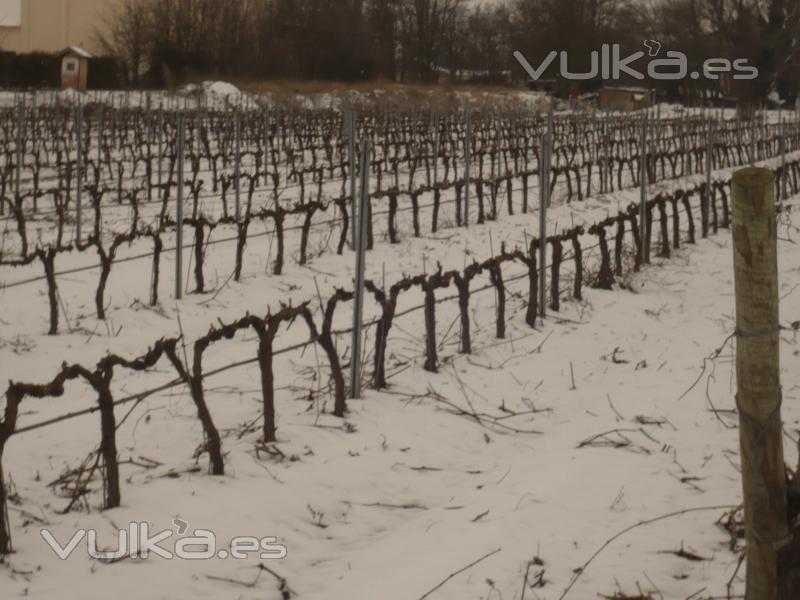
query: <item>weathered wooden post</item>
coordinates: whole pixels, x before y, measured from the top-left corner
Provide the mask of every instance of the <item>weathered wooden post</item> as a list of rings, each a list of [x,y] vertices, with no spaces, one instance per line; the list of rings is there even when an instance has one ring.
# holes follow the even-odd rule
[[[777,219],[774,196],[774,175],[770,170],[750,167],[739,171],[733,176],[732,189],[734,204],[733,229],[737,329],[736,371],[737,375],[737,405],[740,417],[740,440],[747,551],[746,600],[778,600],[777,552],[788,540],[787,497],[782,439],[780,374],[779,365],[779,308],[777,262]]]

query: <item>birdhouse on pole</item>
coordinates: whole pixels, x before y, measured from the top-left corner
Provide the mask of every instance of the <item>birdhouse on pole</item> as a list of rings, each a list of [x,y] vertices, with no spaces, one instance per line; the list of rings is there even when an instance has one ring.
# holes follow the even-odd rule
[[[67,48],[60,53],[61,63],[61,90],[73,89],[84,93],[87,89],[87,81],[88,77],[89,61],[93,56],[84,49],[74,46]]]

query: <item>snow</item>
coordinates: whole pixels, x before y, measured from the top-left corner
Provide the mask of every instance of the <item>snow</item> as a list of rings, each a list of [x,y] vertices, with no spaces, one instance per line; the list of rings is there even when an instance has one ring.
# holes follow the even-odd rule
[[[289,549],[287,558],[267,563],[302,600],[419,599],[468,564],[501,549],[448,581],[428,597],[435,600],[519,598],[529,563],[534,560],[525,599],[557,600],[574,580],[567,597],[576,600],[641,589],[672,598],[723,596],[739,561],[717,519],[741,502],[737,431],[730,416],[710,409],[733,409],[735,382],[730,344],[713,363],[706,358],[727,340],[734,328],[731,240],[725,230],[628,278],[612,292],[587,289],[585,302],[568,301],[535,332],[524,325],[524,281],[510,281],[522,268],[503,267],[509,290],[506,340],[494,340],[494,298],[491,290],[472,295],[474,355],[458,355],[455,301],[437,307],[441,370],[436,376],[423,371],[423,317],[420,310],[397,318],[389,343],[390,390],[350,402],[346,422],[329,416],[330,401],[314,350],[281,354],[275,361],[280,452],[256,449],[259,433],[242,425],[259,419],[261,374],[252,364],[208,380],[206,397],[223,436],[227,475],[218,478],[207,475],[207,455],[192,456],[202,437],[192,401],[183,387],[164,392],[117,411],[119,456],[139,463],[122,465],[122,508],[100,512],[99,481],[87,499],[91,511],[62,513],[68,502],[46,485],[76,465],[100,442],[96,415],[84,416],[11,438],[2,464],[13,494],[10,515],[16,553],[0,569],[0,597],[114,599],[281,598],[276,578],[258,568],[260,560],[125,560],[107,566],[87,557],[84,544],[68,561],[59,561],[39,535],[45,525],[63,542],[78,528],[96,528],[101,546],[114,547],[116,530],[146,520],[154,530],[171,528],[177,516],[195,529],[213,529],[224,548],[235,535],[274,536]],[[183,334],[190,343],[217,321],[266,312],[288,298],[317,304],[317,285],[323,298],[353,279],[353,255],[323,254],[303,268],[293,262],[298,240],[288,235],[286,274],[265,276],[274,255],[271,235],[248,243],[242,283],[225,282],[232,265],[232,244],[208,247],[206,274],[215,291],[176,303],[169,296],[173,253],[164,253],[161,308],[145,309],[150,261],[115,264],[109,284],[110,318],[105,324],[92,316],[96,271],[60,277],[59,285],[69,323],[60,337],[46,337],[44,286],[21,286],[0,290],[0,380],[44,381],[66,360],[90,366],[109,352],[136,357],[159,337]],[[500,242],[519,247],[536,227],[535,215],[518,215],[467,230],[448,228],[424,239],[413,239],[401,218],[402,243],[390,247],[382,238],[367,258],[367,278],[391,281],[441,264],[447,270],[498,252]],[[789,324],[800,320],[798,231],[784,215],[780,230],[781,315],[789,330],[782,335],[784,415],[787,433],[800,428],[797,332]],[[636,189],[553,208],[549,231],[602,219],[639,198]],[[92,391],[73,383],[63,398],[24,401],[19,426],[24,427],[94,404]],[[205,363],[206,370],[255,357],[255,342],[249,334],[210,348]],[[173,380],[171,369],[163,364],[146,375],[117,374],[114,390],[117,399]],[[287,348],[308,338],[303,324],[280,331],[275,348]],[[398,313],[418,307],[423,295],[417,289],[401,295]],[[35,266],[2,273],[6,284],[40,274]],[[694,508],[698,510],[634,528],[603,548],[609,539],[642,521]],[[695,177],[654,185],[652,195],[702,180]],[[612,430],[618,445],[580,443]],[[86,256],[59,257],[58,269],[86,264]],[[337,310],[336,326],[349,325],[350,305]],[[120,252],[120,259],[150,249],[145,242]],[[796,463],[796,446],[786,438],[787,463]],[[683,549],[704,559],[694,562],[671,553]],[[366,320],[377,316],[376,304],[367,298]],[[371,353],[374,329],[368,329],[365,346]],[[324,235],[316,234],[311,246],[323,247]],[[597,264],[596,251],[587,253],[587,265]],[[489,276],[481,276],[472,287],[486,286]],[[148,460],[159,461],[153,470],[140,466]],[[740,572],[733,591],[743,589]],[[339,337],[340,352],[350,340]],[[596,559],[577,572],[602,547]]]
[[[343,105],[364,105],[385,104],[406,107],[426,102],[436,104],[444,101],[462,106],[478,103],[501,105],[511,105],[526,109],[547,110],[547,96],[539,92],[517,91],[502,92],[490,91],[457,91],[444,94],[436,89],[418,91],[398,89],[389,91],[378,89],[368,91],[346,90],[300,94],[288,91],[255,94],[243,91],[230,83],[222,81],[205,81],[200,83],[183,85],[175,94],[157,91],[137,92],[92,90],[82,94],[73,90],[45,92],[25,95],[28,105],[34,102],[53,104],[57,102],[68,105],[94,103],[117,106],[142,107],[163,107],[170,110],[181,109],[211,108],[216,109],[239,107],[246,110],[256,106],[292,106],[304,109],[323,109],[340,110]],[[0,107],[14,106],[21,94],[8,91],[0,91]]]
[[[349,427],[316,411],[298,395],[285,391],[279,394],[280,451],[298,460],[275,460],[253,453],[254,434],[224,438],[230,473],[220,480],[201,473],[170,479],[159,475],[194,465],[190,455],[200,436],[187,395],[181,391],[146,401],[119,434],[122,457],[143,455],[166,463],[152,472],[126,467],[122,509],[102,513],[58,515],[65,502],[54,497],[44,486],[95,444],[85,433],[96,429],[90,417],[13,439],[4,462],[25,510],[46,517],[61,541],[77,527],[98,527],[101,543],[112,545],[115,526],[143,519],[166,529],[176,514],[196,528],[212,528],[223,541],[235,535],[277,536],[290,549],[287,559],[268,565],[285,577],[299,598],[418,598],[451,573],[498,547],[503,550],[446,584],[433,598],[518,597],[527,562],[537,556],[543,560],[545,587],[529,591],[530,598],[558,598],[574,572],[608,538],[639,521],[686,508],[734,506],[740,502],[737,431],[723,427],[708,409],[704,383],[680,399],[699,373],[704,358],[733,331],[731,240],[723,233],[630,280],[633,291],[590,292],[586,304],[570,303],[539,332],[525,330],[517,302],[509,313],[511,338],[502,344],[492,339],[491,297],[473,299],[479,324],[474,357],[459,356],[450,345],[440,376],[421,372],[420,318],[402,320],[403,353],[413,366],[395,379],[389,394],[367,393],[366,400],[350,403]],[[248,588],[206,576],[250,582],[258,575],[255,561],[153,561],[98,565],[82,553],[62,563],[46,550],[34,524],[11,512],[17,550],[10,563],[18,571],[35,570],[33,576],[3,575],[8,594],[47,598],[68,582],[76,598],[106,598],[111,588],[117,598],[278,597],[275,581],[263,573],[255,587]],[[737,559],[727,548],[728,536],[714,523],[725,511],[719,508],[681,516],[634,530],[610,546],[585,571],[570,595],[576,599],[614,593],[616,580],[626,590],[658,588],[666,598],[685,597],[701,588],[722,591]],[[210,383],[212,408],[226,430],[257,415],[257,370],[248,368]],[[424,394],[429,390],[464,410],[505,416],[500,407],[519,412],[546,411],[502,421],[509,426],[541,433],[510,433],[452,413],[448,404]],[[797,427],[798,411],[793,408],[798,381],[792,358],[797,337],[787,333],[783,341],[786,428]],[[733,408],[730,353],[723,352],[708,394],[717,408]],[[37,421],[87,401],[72,393],[67,400],[27,404],[26,422]],[[781,242],[782,296],[795,285],[800,256],[794,244]],[[584,439],[612,429],[629,429],[630,448],[576,447]],[[119,317],[118,323],[137,328],[141,344],[159,323],[172,334],[174,323],[136,313]],[[75,335],[36,352],[63,356],[65,342],[75,358],[98,354]],[[219,301],[241,313],[261,282],[251,281]],[[253,354],[252,343],[231,342],[212,362],[224,363]],[[304,384],[295,367],[283,361],[277,369],[279,385]],[[800,302],[797,290],[781,302],[785,321],[798,319]],[[663,552],[683,548],[710,559],[697,564]],[[193,302],[181,311],[184,327],[201,309]],[[438,315],[442,325],[456,316],[452,307]],[[322,514],[324,529],[316,526],[308,507]],[[495,240],[511,232],[503,225],[496,225]],[[660,425],[641,425],[640,416]],[[397,254],[412,252],[410,241]]]
[[[232,96],[237,97],[241,95],[240,90],[233,85],[229,83],[219,81],[217,82],[207,82],[203,85],[207,94],[221,96]]]
[[[76,46],[70,46],[61,51],[61,55],[70,54],[76,54],[79,58],[90,59],[94,56],[86,50],[80,47]]]

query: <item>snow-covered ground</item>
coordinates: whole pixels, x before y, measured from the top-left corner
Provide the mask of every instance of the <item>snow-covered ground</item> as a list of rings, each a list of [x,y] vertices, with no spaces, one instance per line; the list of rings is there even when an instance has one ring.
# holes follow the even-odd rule
[[[502,109],[546,112],[552,103],[544,92],[511,89],[499,91],[493,88],[443,91],[439,88],[421,89],[412,88],[376,89],[367,91],[346,89],[299,93],[288,86],[284,91],[252,92],[245,91],[226,81],[205,81],[197,84],[188,84],[170,93],[159,91],[116,91],[94,90],[84,93],[68,90],[21,94],[9,91],[0,91],[0,107],[14,107],[22,100],[29,106],[44,105],[49,106],[87,104],[97,103],[120,108],[160,108],[166,110],[215,110],[239,108],[243,110],[269,108],[292,108],[312,110],[341,110],[344,106],[397,108],[426,107],[434,109],[477,106],[491,107],[498,112]],[[651,108],[654,117],[673,118],[677,116],[705,116],[730,120],[736,119],[737,110],[732,108],[686,107],[678,104],[662,103]],[[570,102],[556,100],[552,107],[559,113],[594,110],[590,101],[573,106]],[[787,108],[783,110],[766,110],[759,113],[767,122],[776,123],[796,111]]]
[[[189,395],[181,388],[148,398],[120,425],[118,439],[123,471],[123,507],[102,513],[97,492],[86,498],[91,511],[61,513],[68,503],[46,486],[69,468],[75,468],[100,440],[95,415],[71,420],[12,438],[3,462],[12,497],[10,514],[16,552],[0,570],[2,597],[64,598],[282,598],[278,579],[258,567],[261,562],[285,579],[293,597],[308,599],[521,598],[533,599],[584,598],[642,591],[666,598],[723,596],[739,562],[728,534],[715,522],[741,500],[736,422],[733,407],[734,378],[730,343],[713,362],[706,358],[723,345],[734,328],[732,249],[725,231],[628,280],[628,290],[588,291],[584,303],[568,302],[537,331],[526,328],[521,297],[509,297],[507,340],[494,340],[494,301],[491,290],[472,297],[474,355],[458,355],[455,302],[438,307],[442,368],[437,376],[423,372],[422,312],[397,318],[390,344],[391,390],[351,402],[346,423],[327,415],[313,350],[276,358],[278,441],[271,453],[256,449],[260,396],[259,371],[251,365],[208,380],[207,396],[223,438],[228,474],[220,479],[206,475],[207,456],[191,457],[202,436]],[[179,333],[175,306],[156,314],[115,293],[114,325],[97,327],[89,308],[72,305],[73,333],[49,339],[17,302],[3,298],[3,378],[39,381],[63,360],[93,364],[107,349],[135,356],[157,337]],[[221,549],[235,536],[276,537],[289,551],[284,560],[124,560],[106,565],[87,556],[85,541],[68,561],[58,560],[39,532],[47,527],[64,544],[76,529],[97,529],[100,547],[116,547],[116,530],[146,520],[154,530],[173,528],[176,516],[195,529],[213,529]],[[314,276],[325,292],[346,278],[351,257],[326,256],[277,280],[254,273],[241,284],[225,286],[217,296],[190,297],[180,308],[181,327],[191,340],[215,319],[259,312],[280,298],[313,299]],[[369,275],[379,280],[386,262],[390,281],[400,271],[418,272],[422,254],[450,268],[521,237],[531,217],[519,216],[486,226],[380,248],[370,255]],[[798,231],[787,222],[780,228],[781,315],[786,328],[800,319]],[[787,462],[795,463],[794,442],[800,414],[794,407],[799,386],[796,332],[782,335]],[[93,393],[74,384],[64,398],[24,402],[21,427],[91,405]],[[255,343],[248,337],[210,350],[206,369],[253,357]],[[164,367],[149,375],[123,379],[116,392],[120,396],[173,379]],[[278,337],[278,348],[303,340],[307,334],[299,323]],[[605,547],[605,542],[636,523],[686,510],[694,510],[632,529]],[[420,305],[421,294],[409,291],[398,310]],[[596,204],[586,203],[586,220],[595,221]],[[734,579],[733,593],[741,593],[741,579]],[[515,282],[509,290],[523,291],[524,282]]]
[[[474,103],[490,104],[497,108],[501,106],[547,110],[546,96],[542,92],[520,91],[475,90],[467,91],[459,90],[444,92],[437,88],[405,90],[401,89],[362,91],[345,89],[311,93],[295,93],[289,85],[285,91],[256,93],[241,90],[231,83],[220,81],[207,81],[197,84],[189,84],[171,93],[156,91],[111,91],[95,90],[84,93],[68,90],[25,94],[26,104],[63,105],[85,104],[96,102],[118,107],[162,107],[166,109],[217,109],[238,107],[247,108],[259,106],[292,106],[304,109],[328,109],[339,110],[344,105],[369,105],[382,104],[410,105],[440,104],[443,98],[451,105],[468,105]],[[14,106],[22,96],[14,92],[0,90],[0,107]]]
[[[100,438],[97,414],[81,416],[13,436],[3,458],[15,552],[0,567],[0,598],[165,599],[422,599],[549,600],[633,596],[700,600],[742,594],[738,549],[718,520],[738,507],[741,497],[731,334],[734,328],[732,249],[728,231],[723,230],[625,279],[611,292],[586,289],[584,301],[569,300],[573,262],[562,265],[563,306],[535,331],[525,326],[526,272],[518,263],[502,267],[508,293],[506,340],[495,340],[495,299],[487,273],[474,279],[471,303],[473,355],[458,354],[458,309],[453,289],[437,292],[437,313],[440,373],[424,372],[423,294],[417,287],[401,295],[386,357],[390,389],[350,403],[346,420],[332,418],[326,359],[314,346],[275,356],[278,443],[264,447],[260,440],[261,372],[251,363],[207,378],[206,398],[223,437],[226,476],[209,476],[195,406],[183,386],[117,408],[117,441],[122,467],[122,507],[103,512],[100,480],[72,512],[59,480],[96,448]],[[0,381],[46,382],[64,362],[93,365],[108,352],[135,358],[159,338],[184,335],[188,345],[217,323],[278,308],[280,301],[310,302],[313,310],[338,287],[353,285],[353,254],[320,253],[305,268],[295,264],[300,235],[287,234],[287,266],[283,276],[268,275],[275,252],[272,233],[255,229],[245,255],[243,281],[231,282],[234,243],[208,245],[205,264],[209,293],[171,300],[173,253],[163,254],[161,306],[148,308],[149,259],[115,263],[108,288],[109,319],[98,322],[93,313],[97,270],[59,276],[63,335],[46,337],[47,297],[42,281],[0,288]],[[499,221],[457,230],[448,205],[438,234],[413,239],[407,212],[399,217],[400,244],[388,245],[382,224],[376,228],[376,248],[367,255],[367,278],[391,284],[405,274],[457,269],[499,253],[500,245],[523,248],[538,228],[537,214],[500,215]],[[152,530],[181,529],[162,548],[195,530],[212,530],[222,551],[238,536],[273,537],[289,551],[282,560],[215,558],[206,560],[122,559],[110,564],[88,557],[85,540],[62,562],[43,540],[45,528],[64,545],[76,530],[96,529],[100,548],[116,548],[118,530],[141,521]],[[800,233],[786,213],[779,228],[784,412],[788,464],[797,463],[796,438],[800,427],[797,331],[800,327]],[[600,220],[639,200],[637,189],[552,208],[548,233]],[[96,405],[95,393],[81,383],[70,383],[64,397],[22,402],[19,429]],[[208,349],[204,371],[254,359],[257,342],[249,333]],[[163,362],[146,374],[115,373],[113,392],[117,399],[173,381],[175,373]],[[286,349],[309,339],[304,323],[298,322],[278,333],[275,349]],[[5,285],[41,275],[40,265],[2,271]],[[650,196],[703,181],[699,176],[654,184]],[[59,271],[95,262],[82,254],[65,254],[56,261]],[[202,93],[216,97],[239,96],[230,86],[210,83]],[[330,247],[331,230],[313,231],[310,249]],[[349,303],[338,308],[334,326],[345,328],[353,321]],[[598,252],[586,235],[586,270],[597,270]],[[371,372],[374,326],[365,333],[365,363]],[[120,251],[119,260],[151,251],[145,242]],[[368,295],[364,318],[369,322],[379,314],[377,304]],[[338,336],[339,354],[348,360],[350,337]]]

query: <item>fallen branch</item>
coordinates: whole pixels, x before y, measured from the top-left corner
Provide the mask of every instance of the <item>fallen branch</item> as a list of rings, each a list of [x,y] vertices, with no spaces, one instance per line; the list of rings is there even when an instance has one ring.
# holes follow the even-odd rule
[[[431,595],[442,587],[449,581],[458,575],[464,572],[490,557],[500,552],[503,548],[498,548],[493,551],[486,554],[480,558],[474,561],[462,568],[452,573],[430,590],[421,596],[418,600],[423,600]]]
[[[588,567],[601,552],[619,538],[636,528],[672,518],[692,513],[706,511],[732,509],[734,506],[729,505],[725,506],[718,506],[700,507],[673,512],[650,519],[641,521],[619,532],[607,540],[582,566],[575,570],[572,579],[561,595],[557,600],[563,600],[568,594]]]

